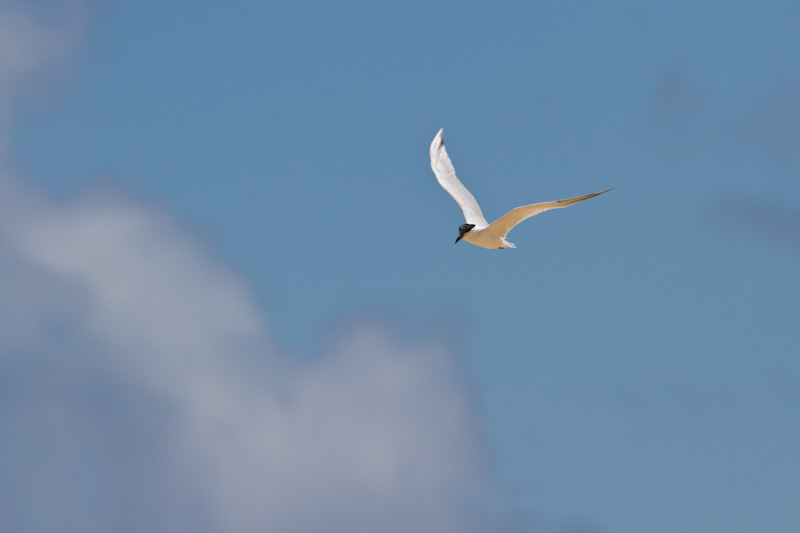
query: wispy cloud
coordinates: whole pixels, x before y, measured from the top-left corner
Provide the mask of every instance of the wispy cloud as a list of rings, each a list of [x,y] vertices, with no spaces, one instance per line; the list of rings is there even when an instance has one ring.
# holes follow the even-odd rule
[[[10,123],[12,106],[24,102],[45,101],[53,94],[54,80],[61,78],[70,69],[75,50],[80,43],[85,32],[86,12],[81,2],[64,2],[57,16],[46,22],[37,17],[17,2],[0,0],[0,96],[0,149],[6,151],[8,144],[7,131]],[[3,158],[7,157],[7,153],[0,153]]]
[[[681,64],[674,64],[664,69],[655,81],[653,96],[649,111],[646,117],[646,127],[682,146],[688,142],[687,134],[696,135],[704,133],[710,122],[714,121],[714,110],[711,104],[710,95],[697,84],[686,66]]]
[[[746,183],[748,192],[724,192],[711,201],[711,219],[721,227],[753,230],[755,235],[764,236],[778,244],[797,246],[800,241],[800,197],[794,187],[795,177],[800,171],[800,159],[797,148],[800,144],[800,87],[784,81],[765,91],[752,96],[745,108],[725,113],[715,102],[715,95],[701,88],[692,74],[686,67],[676,65],[664,71],[657,81],[646,127],[659,135],[669,149],[676,149],[680,157],[704,157],[714,161],[723,159],[727,162],[742,153],[749,154],[757,172],[740,182]]]
[[[740,149],[761,150],[778,164],[790,166],[792,171],[800,170],[800,159],[795,148],[800,140],[800,85],[783,79],[769,88],[746,97],[746,105],[727,110],[720,105],[721,95],[702,85],[698,77],[687,64],[677,63],[663,69],[655,80],[650,108],[645,121],[645,127],[676,146],[687,148],[699,142],[704,150],[708,151],[710,141],[725,145],[727,155],[735,144]]]
[[[800,250],[800,208],[793,208],[780,201],[760,200],[746,195],[732,195],[719,203],[713,215],[713,221],[718,225],[724,225],[730,228],[730,223],[734,223],[736,227],[750,229],[758,239],[770,241],[775,244],[793,248]]]

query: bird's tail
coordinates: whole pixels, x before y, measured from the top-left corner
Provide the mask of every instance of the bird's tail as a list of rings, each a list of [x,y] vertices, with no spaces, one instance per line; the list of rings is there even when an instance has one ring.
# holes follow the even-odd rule
[[[504,248],[516,248],[516,246],[512,243],[509,242],[504,239],[503,240]]]

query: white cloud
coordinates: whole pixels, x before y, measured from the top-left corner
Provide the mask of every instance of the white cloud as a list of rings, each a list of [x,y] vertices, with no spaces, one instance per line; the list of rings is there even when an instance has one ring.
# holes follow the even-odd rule
[[[0,163],[0,321],[0,519],[5,531],[455,531],[479,530],[468,500],[484,481],[485,458],[474,406],[450,346],[435,339],[401,342],[387,326],[354,322],[312,361],[295,362],[274,347],[247,285],[196,236],[160,210],[116,195],[92,194],[61,204],[12,173]],[[0,15],[0,79],[13,81],[0,88],[0,108],[8,110],[19,89],[64,59],[59,43],[72,42],[74,28],[52,32],[25,13],[0,5],[15,21]]]
[[[5,432],[15,434],[5,451],[22,460],[10,465],[11,484],[29,492],[25,499],[49,492],[48,501],[64,503],[57,521],[77,529],[119,530],[128,500],[152,521],[131,529],[165,528],[172,523],[195,525],[190,510],[201,508],[221,531],[409,530],[468,531],[461,500],[480,479],[484,462],[470,398],[448,346],[432,340],[409,344],[397,341],[385,327],[359,323],[312,361],[294,365],[272,346],[245,284],[196,239],[161,212],[120,199],[87,198],[61,206],[18,184],[1,189],[7,206],[15,205],[0,217],[0,283],[5,295],[0,305],[2,365],[7,387],[3,402]],[[27,531],[31,520],[42,520],[37,510],[12,498],[7,512]],[[168,492],[151,502],[150,486]],[[107,500],[104,513],[91,502]],[[167,502],[175,498],[184,503],[174,507]],[[140,444],[129,447],[128,435]]]

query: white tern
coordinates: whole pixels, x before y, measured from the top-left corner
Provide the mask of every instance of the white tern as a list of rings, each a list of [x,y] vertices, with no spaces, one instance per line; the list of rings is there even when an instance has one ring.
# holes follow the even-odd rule
[[[602,194],[614,189],[608,189],[600,192],[572,198],[523,206],[513,209],[491,224],[487,223],[475,198],[457,178],[453,166],[445,148],[443,138],[443,129],[440,129],[430,145],[431,166],[440,185],[456,202],[462,211],[466,221],[459,229],[459,235],[455,242],[463,239],[478,246],[489,249],[515,248],[515,245],[505,239],[509,231],[517,224],[530,217],[551,209],[566,207]]]

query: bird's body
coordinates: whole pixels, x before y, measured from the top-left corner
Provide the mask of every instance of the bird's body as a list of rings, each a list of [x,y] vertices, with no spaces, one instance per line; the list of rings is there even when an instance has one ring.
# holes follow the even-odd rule
[[[515,245],[505,239],[510,229],[520,222],[532,216],[551,209],[566,207],[607,192],[611,189],[583,196],[562,200],[527,205],[513,209],[491,224],[486,221],[474,197],[458,179],[444,145],[442,128],[431,143],[430,150],[431,166],[440,185],[457,202],[467,222],[458,229],[460,234],[456,241],[463,239],[478,246],[489,249],[515,248]]]
[[[516,248],[514,244],[507,241],[504,237],[499,235],[497,232],[487,231],[488,226],[481,228],[476,226],[460,236],[466,241],[475,245],[488,249]]]

